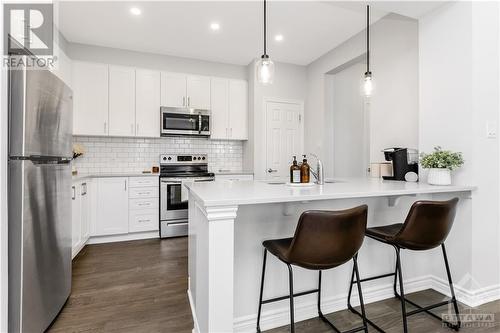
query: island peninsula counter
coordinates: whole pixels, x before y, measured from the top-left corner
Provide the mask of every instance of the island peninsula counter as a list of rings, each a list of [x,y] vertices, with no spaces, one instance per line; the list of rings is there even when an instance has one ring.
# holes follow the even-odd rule
[[[433,186],[423,183],[411,183],[365,178],[355,178],[308,188],[295,188],[282,184],[271,184],[259,181],[219,181],[188,184],[189,194],[189,298],[193,314],[195,332],[212,332],[217,333],[239,331],[254,332],[257,312],[263,249],[262,241],[267,239],[292,237],[298,218],[303,211],[311,209],[339,210],[365,204],[369,206],[368,226],[374,226],[403,222],[412,203],[421,199],[443,200],[455,197],[460,197],[459,207],[454,227],[447,242],[450,254],[450,264],[456,281],[460,281],[461,276],[467,274],[467,267],[457,267],[454,257],[465,250],[467,246],[465,239],[471,227],[471,194],[475,188],[471,186]],[[435,287],[443,278],[441,258],[438,251],[431,250],[422,255],[403,251],[403,275],[406,289],[410,292]],[[346,308],[346,297],[352,264],[348,263],[333,270],[325,272],[323,279],[322,307],[326,313]],[[391,247],[366,239],[359,253],[359,267],[361,278],[393,271],[395,256]],[[270,255],[268,259],[264,298],[287,295],[288,284],[286,267]],[[266,329],[289,324],[288,301],[263,305],[261,328]],[[389,278],[363,284],[363,292],[366,303],[392,297],[392,282]],[[297,321],[317,316],[316,309],[316,294],[296,298],[295,317]],[[317,283],[317,274],[297,267],[294,271],[296,292],[314,288]],[[354,293],[353,301],[357,302],[357,297]]]

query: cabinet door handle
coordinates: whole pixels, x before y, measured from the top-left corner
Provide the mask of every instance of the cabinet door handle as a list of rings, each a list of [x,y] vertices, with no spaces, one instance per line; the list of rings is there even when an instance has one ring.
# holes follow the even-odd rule
[[[108,123],[104,122],[104,134],[107,134],[107,124]]]
[[[124,183],[124,190],[127,191],[127,180],[125,180]]]
[[[182,104],[182,106],[186,106],[186,102],[185,104],[186,100],[186,97],[183,97]]]
[[[139,219],[138,221],[139,223],[150,222],[150,220],[148,219]]]
[[[190,106],[190,98],[188,95],[187,100],[187,106]]]
[[[75,186],[72,186],[72,200],[75,200],[76,196],[76,191]]]
[[[84,196],[87,194],[87,183],[82,183],[81,188],[82,186],[81,195]]]
[[[269,173],[273,173],[278,171],[277,170],[270,168],[266,171]]]

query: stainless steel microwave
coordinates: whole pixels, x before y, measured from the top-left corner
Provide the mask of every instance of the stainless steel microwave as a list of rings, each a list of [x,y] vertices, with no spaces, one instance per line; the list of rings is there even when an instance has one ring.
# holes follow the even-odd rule
[[[208,137],[210,136],[211,120],[211,114],[209,110],[194,109],[188,108],[161,107],[161,136],[187,136]]]

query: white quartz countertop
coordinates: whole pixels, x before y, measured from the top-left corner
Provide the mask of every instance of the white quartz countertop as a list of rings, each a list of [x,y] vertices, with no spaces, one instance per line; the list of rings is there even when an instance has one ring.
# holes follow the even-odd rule
[[[224,181],[204,182],[187,184],[191,196],[205,206],[245,205],[252,204],[286,202],[355,198],[372,197],[382,197],[421,194],[463,192],[474,191],[476,187],[463,185],[435,186],[424,183],[413,183],[401,181],[388,181],[371,178],[354,178],[340,180],[320,186],[316,184],[312,187],[302,188],[291,187],[283,183],[279,184],[272,184],[262,181]]]
[[[131,172],[129,173],[99,173],[79,174],[72,176],[72,181],[78,181],[83,179],[94,178],[99,178],[120,177],[159,177],[160,173],[149,173]]]

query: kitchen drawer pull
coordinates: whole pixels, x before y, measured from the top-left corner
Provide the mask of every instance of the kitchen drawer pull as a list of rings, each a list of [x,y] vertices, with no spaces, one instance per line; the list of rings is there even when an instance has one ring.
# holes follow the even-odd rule
[[[151,220],[149,219],[139,219],[138,222],[142,223],[147,222],[151,222]]]
[[[151,206],[151,203],[149,202],[145,203],[139,203],[138,206]]]

